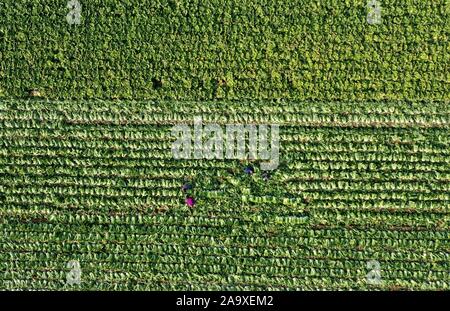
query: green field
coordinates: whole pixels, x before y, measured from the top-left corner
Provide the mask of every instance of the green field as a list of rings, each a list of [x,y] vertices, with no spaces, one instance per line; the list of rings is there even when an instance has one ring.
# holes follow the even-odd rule
[[[231,0],[81,0],[81,24],[70,25],[65,18],[69,11],[66,0],[4,0],[0,5],[0,290],[450,290],[450,1],[435,0],[382,1],[382,23],[373,25],[367,23],[366,1],[356,0]],[[175,159],[171,151],[173,125],[190,124],[199,116],[208,124],[277,124],[280,128],[280,163],[266,179],[259,160]],[[71,261],[78,261],[82,274],[79,284],[68,283]],[[382,278],[375,284],[369,280],[376,269]],[[196,204],[190,208],[185,202],[186,197],[195,198]],[[254,174],[244,172],[251,165]],[[187,183],[193,189],[181,190]],[[379,268],[367,264],[376,261]]]
[[[450,108],[435,104],[390,103],[382,106],[373,103],[353,104],[310,103],[208,102],[115,102],[56,102],[11,100],[2,102],[0,111],[1,231],[2,235],[0,268],[5,273],[0,281],[1,288],[54,289],[74,289],[66,284],[66,263],[73,259],[79,260],[83,271],[83,283],[74,288],[94,289],[448,289],[449,252],[450,153],[449,148]],[[246,163],[228,160],[174,160],[171,151],[171,126],[182,121],[190,124],[194,115],[202,115],[206,122],[239,122],[256,119],[258,123],[274,122],[280,125],[280,166],[265,182],[255,162],[255,174],[248,176],[243,171]],[[380,261],[383,283],[375,286],[366,283],[366,263],[370,260]],[[194,186],[191,192],[198,202],[193,209],[186,206],[181,188],[187,180]]]
[[[82,0],[81,25],[69,25],[65,19],[69,11],[66,0],[5,0],[0,5],[0,96],[8,98],[24,98],[30,89],[39,89],[49,99],[83,99],[94,98],[203,100],[208,99],[275,99],[360,101],[371,100],[450,100],[450,2],[446,0],[405,0],[400,3],[396,0],[382,1],[383,22],[379,25],[369,25],[366,21],[366,0],[333,0],[323,1],[297,0],[101,0]]]

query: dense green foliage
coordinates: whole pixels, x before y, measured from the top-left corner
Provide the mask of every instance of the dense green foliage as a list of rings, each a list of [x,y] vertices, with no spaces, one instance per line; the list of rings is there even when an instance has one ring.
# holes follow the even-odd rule
[[[0,103],[0,289],[345,289],[448,289],[450,198],[450,107],[439,103],[379,103],[231,102],[153,102],[64,101],[60,102],[7,100]],[[257,164],[253,175],[244,174],[245,162],[225,160],[174,160],[171,153],[171,125],[182,122],[191,123],[196,115],[202,115],[206,122],[248,122],[280,124],[281,147],[279,168],[265,182]],[[71,260],[79,260],[83,274],[81,285],[66,285],[67,262]],[[367,283],[367,263],[370,259],[380,262],[382,283],[374,286]],[[194,186],[189,192],[198,201],[194,208],[186,207],[181,186],[188,181]]]
[[[372,100],[450,100],[450,5],[448,0],[425,1],[421,0],[382,0],[382,24],[370,25],[366,22],[367,10],[365,0],[334,0],[322,1],[300,0],[104,0],[80,0],[82,7],[80,25],[69,25],[65,19],[69,11],[66,0],[4,0],[0,5],[0,98],[25,98],[31,89],[37,89],[43,97],[54,99],[122,98],[127,99],[254,99],[339,100],[357,101]]]
[[[71,24],[66,18],[70,11],[66,0],[3,0],[0,4],[0,289],[99,289],[103,290],[234,289],[449,289],[450,246],[450,0],[381,0],[382,23],[368,23],[365,0],[81,0],[80,23]],[[175,160],[171,152],[171,127],[177,123],[192,123],[194,116],[202,116],[205,123],[279,124],[281,137],[280,166],[266,177],[257,162],[230,160]],[[67,284],[68,262],[74,260],[81,264],[82,282],[78,285]],[[370,284],[367,279],[371,259],[380,263],[381,284]],[[195,207],[185,205],[186,195],[196,199]],[[243,172],[251,165],[253,174]],[[193,189],[180,190],[188,183]]]

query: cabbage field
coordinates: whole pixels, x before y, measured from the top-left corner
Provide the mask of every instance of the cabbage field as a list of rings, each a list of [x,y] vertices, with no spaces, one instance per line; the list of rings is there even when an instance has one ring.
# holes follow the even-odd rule
[[[0,3],[0,290],[450,290],[450,1],[441,0],[370,1],[354,0],[123,0],[5,0]],[[228,128],[239,124],[235,144],[241,136],[245,158],[229,152]],[[178,158],[175,153],[176,131],[189,135],[189,151]],[[263,168],[265,160],[276,163],[271,169]],[[252,144],[252,133],[253,128],[259,144]],[[264,150],[265,134],[270,138]]]

